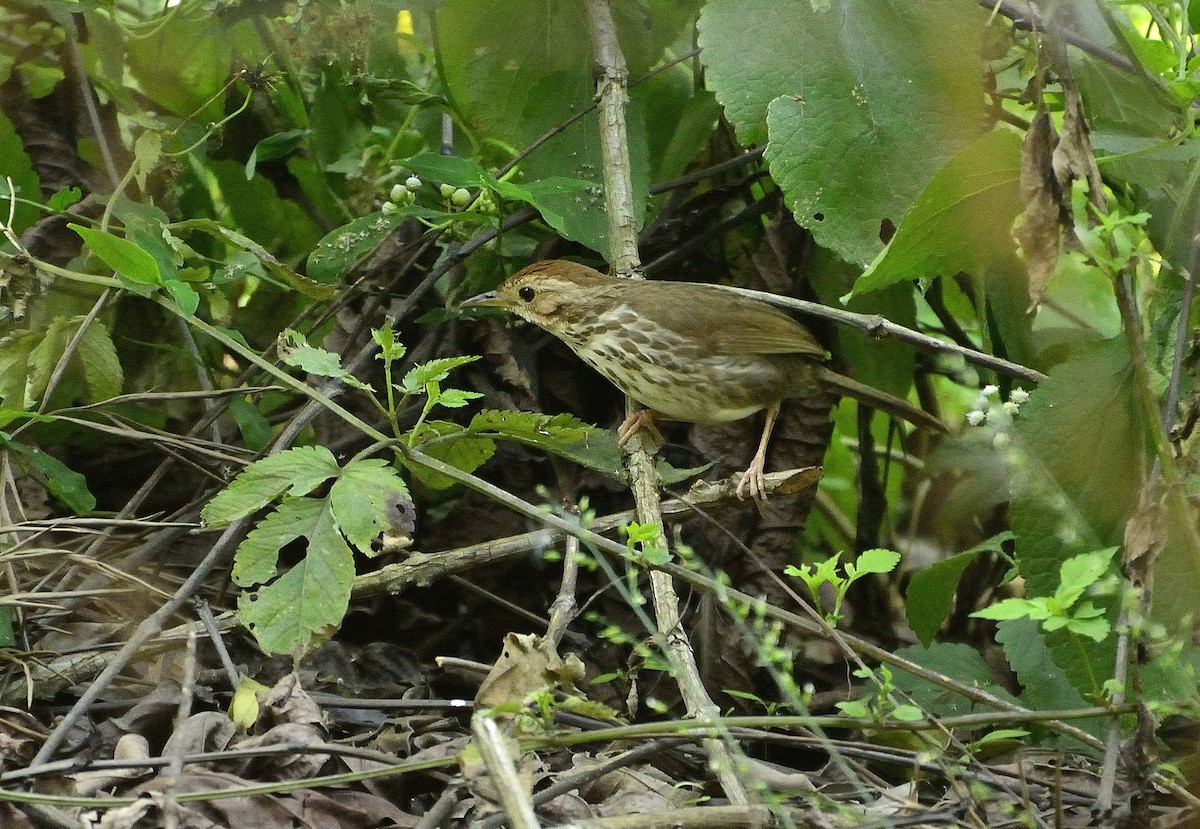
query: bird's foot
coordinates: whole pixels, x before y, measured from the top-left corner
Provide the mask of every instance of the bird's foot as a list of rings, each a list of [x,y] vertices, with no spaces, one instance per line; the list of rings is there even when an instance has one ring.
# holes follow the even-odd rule
[[[745,500],[746,495],[744,490],[748,488],[750,497],[757,503],[761,504],[767,500],[764,471],[765,463],[765,458],[756,455],[747,469],[743,474],[741,480],[736,488],[735,493],[739,500]]]
[[[653,411],[646,409],[641,409],[626,417],[617,429],[617,439],[619,448],[624,448],[625,445],[639,429],[643,428],[647,430],[657,446],[662,446],[665,441],[655,422]]]

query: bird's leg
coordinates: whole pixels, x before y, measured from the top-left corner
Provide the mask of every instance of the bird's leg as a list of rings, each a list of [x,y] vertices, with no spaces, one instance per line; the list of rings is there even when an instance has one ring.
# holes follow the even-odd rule
[[[625,418],[618,428],[617,433],[618,446],[622,448],[640,428],[645,428],[650,434],[657,446],[662,446],[665,441],[655,422],[653,411],[648,409],[639,409]]]
[[[759,502],[767,500],[764,477],[766,451],[771,433],[780,410],[781,403],[777,402],[766,408],[765,421],[759,444],[755,455],[734,492],[740,500],[744,500],[743,488],[749,485],[750,497]]]

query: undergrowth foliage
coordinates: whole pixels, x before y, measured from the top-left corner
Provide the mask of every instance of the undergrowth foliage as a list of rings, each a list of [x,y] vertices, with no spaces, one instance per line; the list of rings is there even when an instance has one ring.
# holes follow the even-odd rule
[[[630,515],[625,452],[611,427],[625,415],[614,392],[555,342],[462,302],[538,258],[570,258],[603,269],[613,241],[604,199],[614,163],[597,139],[595,59],[584,1],[442,0],[438,3],[14,2],[0,10],[0,385],[0,644],[13,667],[0,702],[41,704],[88,685],[110,663],[101,692],[140,651],[111,656],[129,632],[113,619],[163,627],[191,594],[204,594],[240,626],[238,728],[254,728],[273,666],[312,666],[340,649],[397,647],[425,666],[447,656],[495,664],[480,701],[512,738],[552,739],[566,712],[608,720],[679,715],[672,636],[692,635],[707,688],[722,713],[833,718],[802,723],[846,779],[827,729],[854,729],[915,768],[932,751],[947,781],[989,753],[1045,744],[1097,757],[1108,734],[1133,740],[1130,798],[1166,789],[1169,751],[1153,739],[1160,720],[1199,716],[1195,596],[1200,587],[1194,279],[1200,194],[1198,3],[1091,0],[1017,13],[1006,3],[852,0],[612,0],[628,88],[629,216],[649,277],[754,287],[852,314],[804,313],[838,371],[925,408],[951,430],[933,439],[842,402],[828,418],[795,400],[780,418],[768,471],[796,470],[761,511],[730,506],[720,483],[754,447],[738,430],[667,424],[654,471],[669,503],[663,525]],[[670,575],[686,606],[677,630],[659,630],[646,596],[649,573]],[[395,693],[434,696],[445,677],[426,672]],[[183,536],[185,552],[147,573],[146,563]],[[71,662],[64,629],[101,656]],[[1180,776],[1197,778],[1190,747],[1176,751]],[[1039,716],[1081,709],[1077,723]],[[179,602],[158,617],[147,601]],[[33,751],[54,753],[66,731]]]

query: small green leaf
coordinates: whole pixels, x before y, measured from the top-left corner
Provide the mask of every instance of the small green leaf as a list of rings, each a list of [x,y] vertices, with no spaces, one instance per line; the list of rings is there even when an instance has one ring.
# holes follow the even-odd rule
[[[898,552],[885,549],[870,549],[861,553],[853,564],[855,574],[860,575],[869,573],[884,574],[891,572],[900,562],[901,557]],[[851,565],[847,565],[848,571]]]
[[[267,161],[281,158],[289,154],[300,144],[310,131],[306,129],[298,129],[274,134],[258,141],[246,164],[245,173],[248,180],[254,177],[258,161]]]
[[[1039,620],[1048,619],[1051,615],[1045,598],[1033,599],[1009,598],[972,613],[971,617],[995,620],[1011,620],[1025,618]]]
[[[890,713],[890,717],[896,720],[904,722],[915,722],[924,719],[924,712],[919,708],[913,705],[903,704],[895,707]]]
[[[82,196],[80,188],[76,187],[69,187],[60,190],[51,196],[48,202],[49,209],[56,212],[60,212],[66,209],[80,200]]]
[[[340,470],[332,454],[323,446],[293,448],[250,464],[223,490],[216,495],[203,509],[201,515],[203,521],[210,526],[223,525],[253,513],[285,492],[294,496],[305,495],[330,478],[336,476]]]
[[[1054,597],[1064,609],[1071,607],[1086,590],[1104,575],[1117,549],[1115,546],[1101,550],[1073,556],[1062,563],[1060,570],[1060,583]]]
[[[478,187],[489,177],[485,170],[469,158],[461,156],[445,156],[435,153],[422,153],[399,162],[402,166],[411,171],[421,178],[435,182],[444,183],[457,187]]]
[[[91,494],[84,476],[72,470],[60,461],[39,449],[18,442],[5,440],[4,443],[11,449],[21,455],[36,472],[45,479],[46,485],[51,494],[75,513],[80,515],[92,512],[96,505],[95,497]]]
[[[426,385],[431,382],[439,382],[447,377],[450,371],[459,366],[479,360],[480,356],[470,355],[436,359],[413,367],[405,376],[400,385],[401,389],[408,394],[419,394],[424,393]]]
[[[339,379],[347,385],[368,392],[373,391],[370,386],[364,383],[342,368],[340,356],[332,352],[309,345],[302,334],[287,328],[280,338],[279,356],[285,363],[311,374]]]
[[[185,316],[190,317],[194,315],[199,305],[199,295],[188,283],[178,279],[169,279],[164,281],[164,286],[167,292],[174,300],[181,311]]]
[[[441,391],[437,401],[439,405],[448,408],[460,408],[466,406],[469,401],[483,397],[482,393],[471,392],[454,389],[446,389]]]
[[[119,275],[135,283],[147,285],[157,285],[162,283],[162,277],[157,263],[153,256],[130,241],[105,232],[70,223],[69,227],[81,236],[95,254]]]
[[[238,427],[246,448],[256,452],[262,450],[269,444],[272,434],[272,429],[269,422],[256,406],[244,397],[235,397],[230,400],[229,408],[230,413]]]

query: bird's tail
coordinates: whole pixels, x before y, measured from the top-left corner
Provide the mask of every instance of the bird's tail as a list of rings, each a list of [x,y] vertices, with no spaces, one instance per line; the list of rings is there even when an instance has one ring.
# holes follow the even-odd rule
[[[820,368],[821,380],[826,387],[844,396],[849,396],[860,402],[906,421],[916,426],[938,433],[948,432],[946,425],[938,418],[906,401],[823,367]]]

